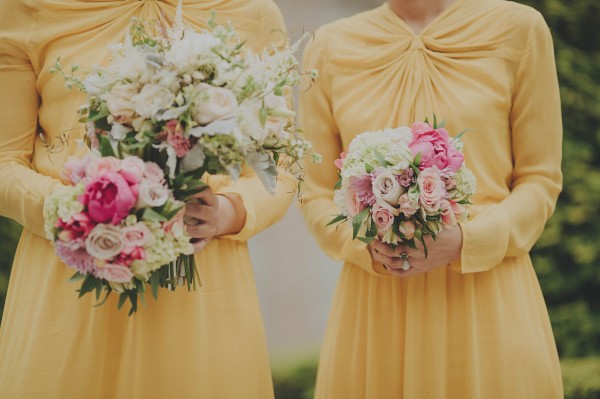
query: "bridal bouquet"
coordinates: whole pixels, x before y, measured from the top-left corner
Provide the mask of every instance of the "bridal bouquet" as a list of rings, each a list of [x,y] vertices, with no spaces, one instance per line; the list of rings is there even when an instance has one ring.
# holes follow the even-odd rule
[[[163,171],[157,164],[143,161],[139,157],[127,156],[123,160],[113,157],[99,157],[91,154],[82,159],[71,158],[64,164],[63,177],[69,185],[52,192],[44,203],[45,229],[48,238],[52,240],[58,256],[67,266],[76,270],[73,280],[83,280],[79,293],[80,297],[87,293],[95,290],[98,300],[102,291],[106,291],[106,298],[113,291],[120,293],[119,309],[128,298],[132,304],[131,313],[136,312],[138,295],[145,291],[145,282],[149,282],[155,297],[159,286],[165,285],[168,279],[163,266],[176,261],[180,255],[193,254],[193,249],[183,223],[183,202],[175,200],[165,180]],[[187,285],[194,285],[194,274],[187,263]]]
[[[340,171],[340,180],[336,188],[334,201],[343,211],[328,224],[334,224],[349,221],[353,228],[353,238],[369,243],[376,238],[393,246],[401,244],[416,249],[416,241],[420,242],[427,253],[424,237],[429,235],[434,238],[443,229],[466,219],[469,199],[475,192],[476,180],[473,174],[464,164],[462,149],[461,133],[455,138],[450,137],[442,122],[438,125],[435,119],[432,126],[427,121],[414,123],[411,128],[404,127],[362,133],[352,140],[347,154],[342,153],[336,164]]]
[[[134,18],[124,43],[111,45],[111,60],[106,67],[94,66],[82,79],[77,76],[79,66],[73,65],[67,73],[58,59],[52,71],[64,77],[67,88],[76,87],[86,93],[86,103],[79,108],[80,121],[86,124],[86,138],[94,153],[106,158],[99,161],[90,158],[67,167],[87,171],[100,161],[102,174],[87,173],[70,180],[74,187],[51,196],[47,203],[47,230],[61,259],[78,270],[77,278],[83,278],[80,296],[95,289],[97,296],[102,290],[122,292],[119,308],[128,297],[135,312],[137,299],[145,289],[144,283],[151,284],[156,298],[156,287],[174,287],[184,278],[189,288],[195,286],[196,271],[192,251],[178,212],[187,200],[207,186],[200,178],[205,174],[226,174],[237,180],[245,164],[254,170],[267,190],[274,194],[279,165],[285,167],[301,181],[302,171],[298,161],[306,156],[319,160],[310,143],[302,138],[295,124],[295,112],[288,107],[287,97],[301,79],[295,54],[300,42],[286,48],[270,49],[256,53],[247,48],[231,26],[218,25],[212,17],[207,23],[208,29],[198,32],[183,25],[180,3],[174,26],[167,28],[155,23]],[[90,204],[112,202],[120,212],[108,220],[94,218]],[[151,241],[136,246],[127,241],[131,229]],[[119,245],[119,252],[98,256],[97,245]],[[167,199],[161,204],[138,198],[143,195],[145,188],[152,199]],[[122,207],[121,188],[127,193],[127,206]],[[148,167],[154,179],[145,176]],[[103,214],[108,208],[100,207],[97,211]],[[309,72],[312,80],[317,72]]]

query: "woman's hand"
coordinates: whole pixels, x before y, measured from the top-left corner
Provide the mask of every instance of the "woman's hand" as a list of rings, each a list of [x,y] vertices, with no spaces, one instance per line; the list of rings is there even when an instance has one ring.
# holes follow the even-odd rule
[[[426,236],[425,241],[428,251],[428,255],[426,258],[421,244],[417,242],[417,249],[412,249],[401,245],[397,246],[395,250],[390,246],[378,240],[374,240],[368,247],[374,261],[382,263],[384,266],[392,275],[400,277],[406,277],[427,272],[439,267],[444,266],[459,258],[462,247],[462,231],[459,224],[449,229],[444,230],[438,234],[435,241],[430,236]],[[408,270],[402,269],[406,260],[411,265]]]
[[[188,234],[192,237],[191,241],[194,248],[195,252],[201,251],[210,241],[213,237],[226,234],[233,234],[239,232],[243,228],[245,221],[245,209],[239,196],[235,195],[215,195],[210,187],[206,187],[204,190],[195,195],[187,202],[184,216],[184,220]]]

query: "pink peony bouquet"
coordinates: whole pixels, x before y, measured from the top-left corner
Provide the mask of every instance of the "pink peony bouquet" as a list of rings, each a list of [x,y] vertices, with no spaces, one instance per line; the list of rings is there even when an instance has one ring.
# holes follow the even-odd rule
[[[103,290],[107,297],[113,291],[120,293],[119,308],[129,299],[131,306],[130,314],[136,311],[139,297],[143,302],[146,283],[152,287],[152,293],[156,298],[158,287],[176,283],[170,280],[168,268],[176,267],[176,260],[181,256],[193,254],[193,249],[183,223],[184,203],[175,199],[162,170],[156,163],[142,161],[139,157],[128,156],[121,160],[114,157],[99,157],[91,154],[82,159],[71,158],[64,164],[63,177],[69,185],[54,191],[46,200],[44,205],[45,229],[47,235],[54,245],[58,256],[68,267],[77,270],[71,280],[83,280],[79,292],[80,297],[89,292],[95,291],[98,300]],[[184,268],[175,273],[185,279],[188,285],[194,285],[194,271],[190,264],[177,265]]]
[[[461,135],[451,138],[442,121],[438,126],[435,116],[433,126],[426,121],[414,123],[411,128],[404,127],[362,133],[352,140],[347,154],[343,153],[335,163],[340,170],[340,180],[336,188],[334,201],[343,211],[328,224],[334,224],[349,221],[353,228],[353,238],[369,243],[376,238],[393,246],[402,244],[416,249],[416,241],[420,242],[427,253],[424,237],[429,235],[434,238],[442,230],[468,218],[467,207],[476,187],[476,178],[464,164]]]

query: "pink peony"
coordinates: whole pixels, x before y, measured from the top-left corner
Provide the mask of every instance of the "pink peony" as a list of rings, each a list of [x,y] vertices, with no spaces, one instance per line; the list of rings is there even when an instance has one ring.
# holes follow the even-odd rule
[[[132,281],[133,275],[131,271],[127,266],[116,264],[106,264],[96,269],[95,276],[99,278],[104,279],[111,282],[120,283],[128,283]]]
[[[191,147],[191,144],[188,139],[185,138],[184,134],[184,130],[180,123],[175,119],[167,122],[164,128],[163,132],[167,132],[167,143],[172,146],[175,150],[177,157],[184,157],[188,152]]]
[[[372,208],[372,218],[380,232],[384,232],[388,230],[392,225],[394,220],[394,216],[390,210],[388,206],[384,206],[379,203],[375,203]]]
[[[376,198],[373,189],[373,177],[370,173],[361,177],[350,177],[349,182],[352,190],[358,197],[362,209],[368,206],[372,206],[376,202]]]
[[[118,173],[112,171],[108,171],[98,176],[90,181],[80,199],[87,209],[90,218],[97,223],[111,223],[116,225],[127,216],[136,203],[138,194],[137,189],[137,185],[131,185]]]
[[[69,267],[75,269],[84,275],[95,270],[95,262],[93,257],[86,251],[85,246],[77,249],[72,249],[68,243],[59,240],[54,243],[56,252],[59,258]]]
[[[443,200],[446,194],[445,185],[439,175],[439,171],[436,166],[423,170],[418,176],[417,181],[420,191],[419,200],[423,208],[429,216],[430,215],[437,214],[440,209]]]
[[[418,122],[412,125],[413,140],[409,145],[410,150],[414,155],[421,154],[421,158],[419,168],[422,170],[434,166],[441,170],[448,169],[454,172],[459,169],[462,165],[464,158],[462,153],[456,150],[453,144],[450,142],[448,132],[442,128],[434,129],[427,123]]]

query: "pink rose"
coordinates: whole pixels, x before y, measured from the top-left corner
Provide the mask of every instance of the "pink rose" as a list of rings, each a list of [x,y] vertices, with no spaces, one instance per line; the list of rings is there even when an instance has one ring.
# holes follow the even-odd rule
[[[391,212],[388,206],[383,205],[379,203],[375,203],[372,208],[372,218],[380,232],[384,232],[388,230],[392,225],[394,221],[394,216]]]
[[[144,222],[139,222],[134,225],[125,227],[120,230],[124,238],[126,248],[133,247],[142,247],[149,243],[152,240],[153,236],[150,230]]]
[[[149,180],[160,184],[164,184],[165,182],[164,172],[156,163],[152,162],[146,162],[144,165],[143,177]]]
[[[449,169],[454,172],[460,168],[464,159],[463,154],[456,150],[449,138],[448,132],[442,128],[434,129],[428,124],[419,122],[412,125],[413,140],[409,145],[410,150],[414,155],[421,154],[421,158],[419,168],[422,170],[436,165],[440,170]]]
[[[416,228],[415,224],[411,221],[403,221],[399,224],[398,229],[404,239],[409,240],[413,239]]]
[[[438,213],[442,202],[446,194],[445,185],[439,175],[439,171],[436,166],[423,170],[418,176],[417,181],[420,191],[419,200],[423,208],[428,215],[433,215]]]
[[[128,283],[132,281],[133,275],[131,271],[127,266],[115,264],[105,264],[101,267],[98,267],[95,273],[96,277],[112,282],[119,283]]]
[[[400,210],[407,218],[411,217],[417,212],[418,204],[416,204],[412,201],[410,199],[407,193],[400,195],[399,202],[400,206]]]
[[[92,178],[102,174],[109,171],[116,172],[120,169],[120,160],[114,157],[101,157],[91,156],[90,161],[86,169],[86,174],[88,178]]]
[[[145,165],[143,160],[135,156],[128,156],[120,162],[120,173],[131,183],[137,183],[142,180],[145,168]]]
[[[131,185],[118,173],[112,171],[108,171],[91,180],[86,187],[85,191],[81,198],[82,202],[86,207],[90,218],[97,223],[108,223],[117,224],[127,216],[136,203],[138,194],[137,189],[137,185]]]

